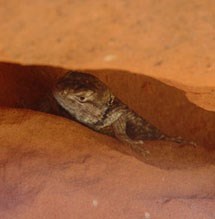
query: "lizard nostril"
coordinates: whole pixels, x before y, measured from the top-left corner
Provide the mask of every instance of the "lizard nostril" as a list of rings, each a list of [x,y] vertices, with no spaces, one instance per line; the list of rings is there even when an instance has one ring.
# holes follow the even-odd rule
[[[57,92],[58,94],[65,97],[68,93],[68,91],[67,90],[63,90],[59,89]]]
[[[60,92],[64,95],[67,95],[68,94],[68,90],[63,90]]]

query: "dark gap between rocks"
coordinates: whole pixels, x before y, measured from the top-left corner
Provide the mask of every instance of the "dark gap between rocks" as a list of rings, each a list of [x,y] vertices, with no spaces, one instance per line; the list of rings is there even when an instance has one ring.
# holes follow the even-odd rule
[[[215,113],[206,110],[190,102],[186,97],[185,92],[172,86],[167,85],[160,81],[144,75],[122,70],[105,69],[92,70],[83,70],[95,75],[107,84],[110,88],[120,99],[146,119],[166,133],[173,136],[181,136],[185,139],[196,142],[199,146],[181,146],[176,144],[159,142],[146,142],[143,147],[150,152],[150,157],[142,158],[136,154],[135,156],[148,163],[163,168],[175,168],[201,166],[207,164],[214,164],[215,160],[215,137],[214,133],[215,129]],[[58,67],[39,65],[23,65],[12,63],[8,63],[0,62],[0,83],[1,89],[0,102],[0,106],[7,107],[22,107],[36,110],[39,104],[50,91],[58,78],[69,70]]]

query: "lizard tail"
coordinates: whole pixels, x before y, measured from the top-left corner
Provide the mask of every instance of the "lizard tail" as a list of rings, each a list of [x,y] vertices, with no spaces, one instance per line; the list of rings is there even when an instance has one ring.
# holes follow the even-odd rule
[[[185,144],[192,145],[196,146],[196,143],[191,141],[188,141],[179,136],[177,137],[173,137],[162,135],[164,136],[161,136],[160,140],[169,141],[170,142],[174,142],[178,144],[183,144],[184,145]]]

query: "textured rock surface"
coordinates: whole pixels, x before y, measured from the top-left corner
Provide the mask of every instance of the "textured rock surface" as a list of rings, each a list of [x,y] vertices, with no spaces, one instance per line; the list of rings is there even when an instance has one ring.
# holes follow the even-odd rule
[[[181,218],[210,219],[215,218],[215,168],[214,164],[215,146],[215,81],[214,68],[215,58],[214,23],[215,6],[213,1],[207,0],[203,2],[195,0],[187,1],[172,0],[154,1],[116,1],[111,3],[106,1],[35,1],[2,1],[1,13],[0,57],[0,67],[0,218],[118,218],[159,218]],[[170,135],[180,135],[196,142],[200,145],[195,148],[149,143],[145,145],[152,153],[148,161],[143,162],[132,156],[122,153],[123,145],[113,139],[94,132],[76,123],[60,117],[24,109],[11,109],[17,107],[35,108],[43,95],[47,92],[58,77],[67,69],[87,69],[109,85],[115,94],[139,113]],[[27,66],[12,63],[32,64]]]

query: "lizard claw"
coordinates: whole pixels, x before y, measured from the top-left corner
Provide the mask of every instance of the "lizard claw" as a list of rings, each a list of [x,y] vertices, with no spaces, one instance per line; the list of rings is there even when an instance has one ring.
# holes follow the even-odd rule
[[[138,154],[142,156],[147,159],[150,155],[151,154],[150,151],[143,148],[137,144],[132,144],[131,146],[132,150],[133,150]]]

